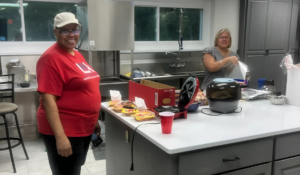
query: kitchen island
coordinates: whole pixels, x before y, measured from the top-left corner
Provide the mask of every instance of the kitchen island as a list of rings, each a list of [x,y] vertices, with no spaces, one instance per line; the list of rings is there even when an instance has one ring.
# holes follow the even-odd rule
[[[140,175],[201,175],[218,174],[241,175],[252,175],[262,174],[266,175],[279,174],[299,175],[300,161],[300,107],[288,105],[272,105],[267,99],[247,102],[240,102],[239,105],[244,109],[239,113],[226,114],[218,116],[210,116],[200,113],[201,106],[196,113],[188,113],[188,119],[178,119],[174,120],[172,134],[168,135],[161,134],[161,124],[140,126],[137,130],[134,141],[134,150],[133,154],[134,162],[134,171],[130,171],[131,161],[131,148],[133,131],[138,125],[146,123],[157,123],[160,119],[144,122],[136,122],[133,117],[126,117],[121,114],[115,113],[108,108],[108,103],[102,103],[102,108],[106,114],[106,146],[107,168],[107,175],[125,175],[129,174]],[[129,135],[127,143],[125,135],[127,129],[129,131]]]

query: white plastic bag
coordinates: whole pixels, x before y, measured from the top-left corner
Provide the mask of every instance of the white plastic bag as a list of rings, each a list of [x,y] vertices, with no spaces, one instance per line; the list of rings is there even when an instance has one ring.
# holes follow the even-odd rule
[[[114,90],[110,90],[110,94],[112,102],[113,101],[117,101],[121,100],[121,95],[119,91]]]
[[[294,67],[292,56],[290,54],[286,54],[282,61],[281,60],[280,67],[282,68],[284,75],[286,75],[288,71],[292,69],[293,65]]]

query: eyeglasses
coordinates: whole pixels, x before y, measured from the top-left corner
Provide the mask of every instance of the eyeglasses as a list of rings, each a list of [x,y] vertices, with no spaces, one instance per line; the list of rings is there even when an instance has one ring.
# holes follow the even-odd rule
[[[57,28],[57,29],[62,35],[66,36],[72,33],[74,35],[79,35],[81,32],[81,30],[77,30],[79,29],[68,31],[70,30],[61,30]]]
[[[223,40],[224,39],[228,40],[230,37],[227,37],[223,36],[218,38]]]
[[[226,29],[222,29],[221,28],[220,33],[224,33],[222,32],[226,31],[228,32],[230,30]]]

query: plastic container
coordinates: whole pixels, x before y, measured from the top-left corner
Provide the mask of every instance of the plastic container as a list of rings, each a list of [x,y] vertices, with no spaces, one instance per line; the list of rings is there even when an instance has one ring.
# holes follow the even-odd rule
[[[275,105],[282,105],[286,103],[286,97],[282,96],[277,96],[279,97],[274,96],[270,98],[270,102]]]
[[[263,90],[268,92],[268,95],[266,95],[266,98],[270,99],[272,97],[277,95],[276,89],[274,85],[274,80],[266,80],[265,83],[265,85],[261,87],[260,91],[261,90]]]
[[[31,82],[31,75],[29,70],[26,70],[25,73],[24,82],[29,83]]]
[[[163,112],[159,113],[159,114],[161,121],[162,133],[165,134],[171,134],[172,130],[173,121],[175,114],[171,112]]]
[[[265,83],[266,79],[260,78],[262,79],[258,79],[258,89],[262,89],[260,88],[265,85]]]

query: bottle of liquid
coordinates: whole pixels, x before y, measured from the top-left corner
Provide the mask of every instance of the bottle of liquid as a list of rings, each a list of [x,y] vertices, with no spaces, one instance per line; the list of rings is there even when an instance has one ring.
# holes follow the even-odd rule
[[[261,87],[261,90],[268,91],[268,95],[266,95],[266,98],[270,99],[272,96],[276,96],[277,92],[276,93],[276,89],[274,85],[274,80],[266,80],[265,83],[265,85]]]
[[[29,83],[30,83],[30,77],[31,75],[29,70],[26,70],[25,73],[24,82]]]

